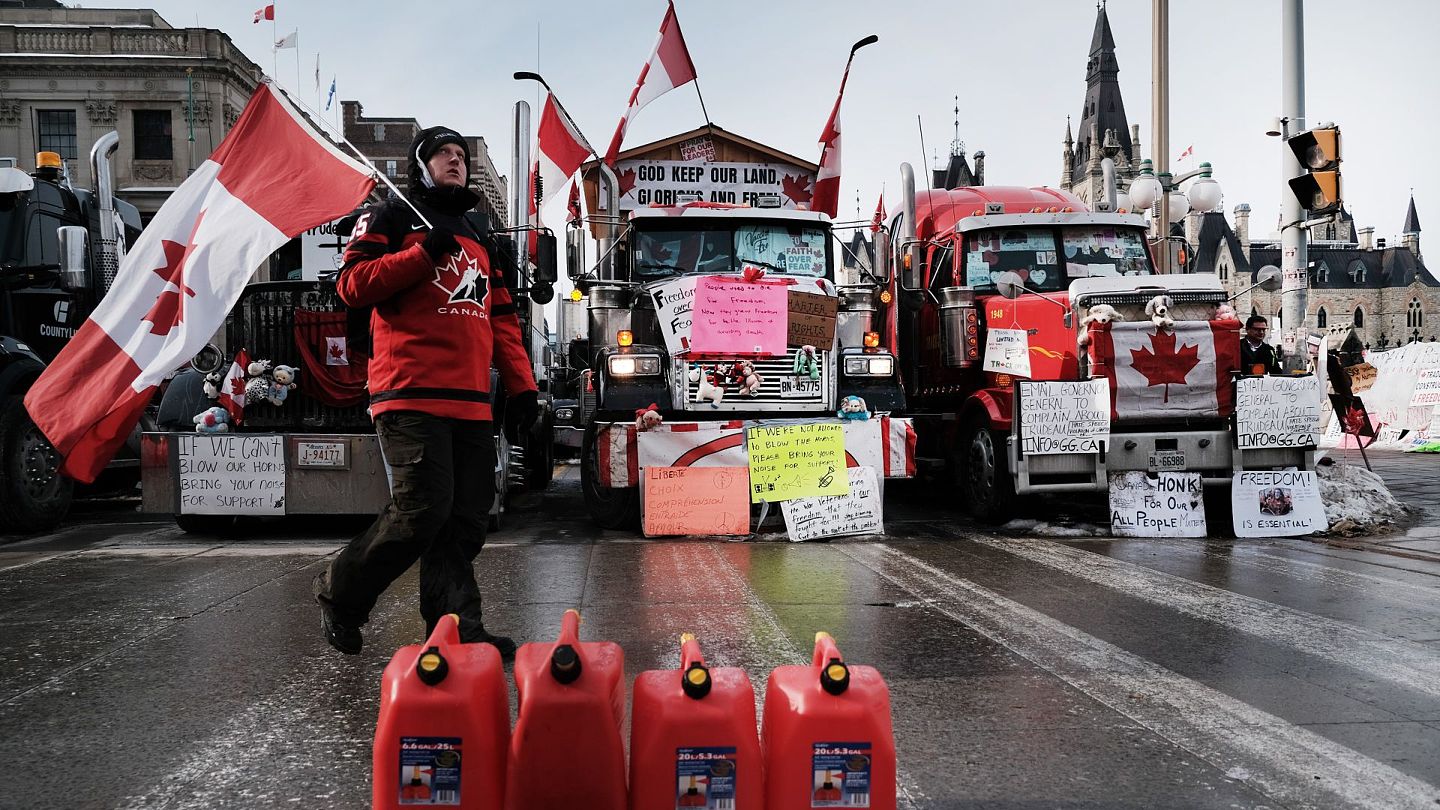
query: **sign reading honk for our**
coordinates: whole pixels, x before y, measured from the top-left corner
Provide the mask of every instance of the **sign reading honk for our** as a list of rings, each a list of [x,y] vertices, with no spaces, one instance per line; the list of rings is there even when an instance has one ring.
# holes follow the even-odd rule
[[[843,427],[837,423],[816,423],[767,427],[754,427],[747,430],[747,451],[752,503],[784,501],[797,498],[849,494]]]

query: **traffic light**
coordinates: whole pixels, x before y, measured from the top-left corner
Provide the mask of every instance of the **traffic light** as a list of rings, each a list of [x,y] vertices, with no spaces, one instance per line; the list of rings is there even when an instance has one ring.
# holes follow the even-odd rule
[[[1307,209],[1313,218],[1338,212],[1342,203],[1339,165],[1341,161],[1341,141],[1339,128],[1331,125],[1309,130],[1289,138],[1287,142],[1306,174],[1290,179],[1289,185],[1303,208]]]

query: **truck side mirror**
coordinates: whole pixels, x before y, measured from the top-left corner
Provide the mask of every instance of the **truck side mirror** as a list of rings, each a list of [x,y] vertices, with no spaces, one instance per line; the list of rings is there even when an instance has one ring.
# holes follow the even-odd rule
[[[20,169],[11,166],[0,168],[0,194],[31,191],[34,187],[34,182],[30,175]]]
[[[873,274],[878,282],[883,285],[888,284],[890,273],[890,257],[891,243],[887,229],[881,228],[875,235],[872,246],[874,258],[873,265],[874,270]]]
[[[557,279],[557,240],[553,233],[542,231],[537,233],[536,246],[536,254],[533,258],[535,266],[532,284],[538,284],[542,283],[553,284]]]
[[[567,276],[573,280],[584,274],[585,268],[585,248],[586,234],[584,228],[570,228],[567,232]]]
[[[87,271],[88,237],[86,229],[81,226],[60,226],[58,230],[60,270],[60,284],[67,290],[74,291],[86,288],[89,280]]]
[[[532,301],[543,306],[554,299],[554,288],[552,283],[543,281],[535,281],[530,285],[528,293]]]
[[[1005,271],[998,275],[995,283],[1000,294],[1007,299],[1013,300],[1019,297],[1024,291],[1023,281],[1018,274],[1012,271]]]

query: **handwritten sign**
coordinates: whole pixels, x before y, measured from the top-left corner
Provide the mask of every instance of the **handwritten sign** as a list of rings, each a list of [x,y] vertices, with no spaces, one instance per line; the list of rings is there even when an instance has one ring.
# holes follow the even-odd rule
[[[783,502],[781,506],[787,532],[791,540],[796,542],[820,538],[875,533],[883,530],[882,501],[875,468],[866,466],[848,468],[849,493],[844,495],[796,499]]]
[[[181,514],[283,515],[286,474],[282,435],[202,434],[175,434],[180,489],[180,510]]]
[[[1320,379],[1313,374],[1301,377],[1268,376],[1260,377],[1243,377],[1237,380],[1236,401],[1237,446],[1241,449],[1276,447],[1308,447],[1317,445],[1316,429],[1320,418],[1322,396]]]
[[[1024,377],[1029,377],[1031,372],[1027,331],[1021,329],[990,329],[987,333],[987,340],[983,363],[983,371],[1001,373]]]
[[[656,285],[651,291],[655,306],[658,326],[666,345],[667,352],[673,355],[680,354],[689,349],[697,280],[696,276],[685,276]]]
[[[754,427],[747,430],[747,448],[751,502],[782,501],[798,498],[845,494],[849,491],[842,425],[836,423],[816,423],[771,427]]]
[[[1432,407],[1440,404],[1440,368],[1428,368],[1420,371],[1414,387],[1409,407]]]
[[[697,282],[693,323],[691,334],[691,350],[702,353],[732,355],[786,355],[787,287],[779,284],[755,283],[719,277],[701,277]]]
[[[743,467],[646,467],[641,491],[643,520],[642,527],[645,536],[686,535],[745,535],[749,533],[750,505],[745,493],[747,470]]]
[[[1109,499],[1113,534],[1118,537],[1205,537],[1207,532],[1203,498],[1203,483],[1200,473],[1159,473],[1154,479],[1144,472],[1131,471],[1109,474]]]
[[[1026,454],[1099,453],[1109,436],[1111,407],[1108,382],[1102,378],[1082,382],[1048,381],[1021,381],[1018,402],[1022,453]]]
[[[1232,485],[1232,506],[1234,530],[1237,537],[1297,536],[1325,530],[1328,526],[1315,472],[1298,471],[1262,472],[1236,472]]]
[[[787,343],[791,346],[813,345],[823,350],[830,348],[834,341],[838,304],[838,298],[822,294],[790,290],[788,294],[788,318]]]

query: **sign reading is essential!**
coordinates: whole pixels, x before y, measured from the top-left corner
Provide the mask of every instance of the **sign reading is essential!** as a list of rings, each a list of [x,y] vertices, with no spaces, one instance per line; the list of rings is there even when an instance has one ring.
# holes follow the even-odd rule
[[[1058,381],[1020,381],[1018,403],[1022,452],[1029,455],[1072,453],[1099,453],[1109,436],[1111,407],[1108,383],[1104,378],[1080,382]]]
[[[837,423],[814,423],[771,427],[755,427],[747,430],[747,452],[749,468],[751,502],[765,501],[777,502],[798,498],[848,494],[849,480],[846,470],[843,427]]]
[[[202,434],[173,435],[179,483],[179,510],[181,514],[284,515],[286,473],[282,435]]]
[[[1313,374],[1301,377],[1270,376],[1258,377],[1243,377],[1237,380],[1236,401],[1237,446],[1242,449],[1277,447],[1313,447],[1317,442],[1316,430],[1320,416],[1322,400],[1320,379]]]
[[[1239,537],[1297,536],[1325,530],[1328,524],[1315,473],[1303,471],[1257,471],[1235,473],[1232,485],[1232,509],[1235,535]]]

